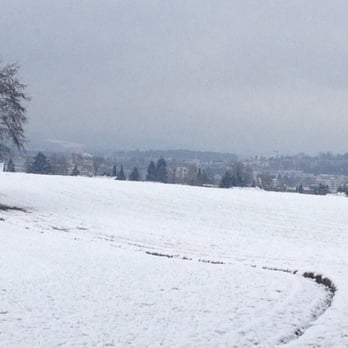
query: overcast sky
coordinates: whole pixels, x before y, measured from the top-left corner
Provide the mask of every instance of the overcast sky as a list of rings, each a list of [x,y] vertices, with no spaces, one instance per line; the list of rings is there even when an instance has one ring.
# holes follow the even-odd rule
[[[348,2],[335,0],[253,0],[172,0],[0,0],[0,58],[3,63],[18,62],[21,66],[21,76],[32,99],[28,112],[29,122],[26,129],[29,140],[38,138],[92,145],[101,148],[128,149],[175,149],[179,148],[259,154],[304,152],[313,153],[321,151],[348,152]]]

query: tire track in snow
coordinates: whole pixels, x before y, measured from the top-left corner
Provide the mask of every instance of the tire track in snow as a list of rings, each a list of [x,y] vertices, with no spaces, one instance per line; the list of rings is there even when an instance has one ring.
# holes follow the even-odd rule
[[[296,328],[293,335],[284,336],[280,341],[280,344],[286,344],[303,336],[308,329],[313,325],[315,321],[319,319],[326,311],[332,304],[337,289],[335,285],[331,279],[323,276],[323,275],[312,272],[304,272],[301,276],[310,280],[314,281],[320,286],[324,286],[326,291],[327,296],[322,303],[322,306],[316,306],[312,312],[312,320],[304,326]],[[299,272],[294,270],[266,267],[261,267],[266,270],[280,272],[289,273],[295,275]]]
[[[248,264],[243,265],[254,268],[260,268],[268,271],[289,273],[294,275],[301,276],[315,282],[319,285],[325,287],[327,296],[325,297],[320,305],[315,306],[312,311],[311,316],[311,321],[306,323],[307,324],[295,328],[292,334],[284,335],[279,341],[279,345],[285,345],[300,338],[314,323],[317,320],[322,316],[331,305],[336,291],[336,286],[330,279],[314,272],[305,272],[300,275],[297,270],[291,270],[264,266],[264,267]],[[208,258],[199,258],[199,256],[182,256],[178,254],[170,254],[166,252],[158,252],[157,246],[144,245],[136,243],[127,242],[127,237],[125,242],[123,239],[120,244],[126,244],[148,255],[169,258],[175,258],[190,261],[194,261],[218,265],[227,265],[225,264],[235,265],[238,261],[234,263],[229,261],[212,260]],[[117,240],[114,235],[106,236],[102,234],[96,237],[98,238],[113,243]],[[54,230],[58,230],[58,228],[54,228],[51,226]]]
[[[332,304],[337,289],[335,285],[331,279],[320,274],[312,272],[305,272],[300,275],[298,274],[298,270],[293,270],[269,267],[263,266],[262,269],[272,272],[279,272],[288,273],[294,275],[298,275],[315,282],[319,286],[325,287],[326,295],[321,304],[314,307],[311,312],[311,321],[301,326],[296,327],[293,333],[288,335],[284,335],[279,341],[279,345],[284,345],[298,339],[305,334],[308,329],[313,326],[314,322],[318,320],[327,310]],[[148,255],[169,258],[178,258],[183,260],[194,261],[193,258],[185,256],[181,256],[177,254],[167,254],[159,252],[150,251],[142,250]],[[216,260],[202,259],[197,259],[198,262],[213,264],[217,265],[234,264],[230,262],[225,262]],[[257,268],[257,265],[248,265],[253,268]]]

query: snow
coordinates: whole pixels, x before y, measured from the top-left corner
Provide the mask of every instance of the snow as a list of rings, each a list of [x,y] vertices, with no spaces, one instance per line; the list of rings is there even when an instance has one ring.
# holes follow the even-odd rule
[[[123,182],[102,178],[46,176],[15,173],[0,173],[0,203],[22,207],[28,211],[0,211],[0,346],[9,347],[173,347],[276,347],[348,347],[348,302],[347,253],[348,199],[341,196],[313,196],[240,189],[229,190],[149,183]],[[337,288],[330,306],[331,293],[323,286],[301,276],[307,270],[330,278]]]

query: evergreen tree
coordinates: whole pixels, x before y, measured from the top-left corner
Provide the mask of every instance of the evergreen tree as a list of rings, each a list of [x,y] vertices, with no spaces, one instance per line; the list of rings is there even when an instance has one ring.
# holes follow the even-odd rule
[[[126,180],[126,177],[124,172],[123,165],[121,165],[121,168],[117,177],[117,180]]]
[[[197,186],[201,186],[203,185],[203,181],[202,172],[201,168],[199,168],[197,174]]]
[[[115,177],[117,176],[117,168],[115,164],[112,169],[112,176]]]
[[[185,176],[183,182],[189,184],[187,185],[197,186],[198,184],[198,173],[197,166],[195,165],[190,165],[187,169],[186,175]]]
[[[339,187],[337,191],[337,192],[341,193],[345,193],[346,196],[348,196],[348,185],[344,184],[343,187],[341,184]]]
[[[30,168],[30,172],[32,173],[41,174],[52,174],[52,169],[50,164],[45,155],[40,152],[39,152],[34,159],[34,160]]]
[[[139,181],[140,179],[139,171],[138,171],[137,167],[134,167],[132,171],[129,176],[129,180],[134,181]]]
[[[232,174],[234,178],[234,185],[232,186],[238,186],[242,187],[245,186],[245,177],[244,168],[241,162],[234,164],[232,170]]]
[[[253,179],[253,174],[252,169],[248,166],[240,162],[238,162],[233,165],[232,169],[226,172],[222,178],[221,182],[220,183],[220,187],[227,188],[235,186],[244,187],[251,186],[254,184]]]
[[[156,169],[154,161],[151,161],[149,165],[148,164],[146,180],[149,181],[157,181]]]
[[[80,175],[80,171],[78,169],[76,164],[75,167],[74,167],[71,175],[74,176],[79,176]]]
[[[158,182],[167,183],[168,179],[168,175],[167,171],[166,162],[164,158],[162,157],[157,161],[156,168],[156,178]]]
[[[203,185],[208,183],[208,178],[206,172],[200,168],[199,167],[197,174],[197,186],[203,186]]]
[[[229,188],[235,186],[235,180],[231,170],[227,171],[226,172],[223,176],[220,182],[220,185],[218,185],[222,188]]]
[[[319,185],[314,188],[314,193],[318,195],[325,195],[329,193],[329,189],[328,185],[325,185],[321,183],[319,183]]]
[[[9,159],[7,166],[7,172],[15,172],[15,167],[14,163],[12,159]]]

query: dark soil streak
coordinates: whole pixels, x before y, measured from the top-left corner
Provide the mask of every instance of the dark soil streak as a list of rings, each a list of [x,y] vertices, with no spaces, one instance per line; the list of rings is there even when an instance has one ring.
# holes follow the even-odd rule
[[[10,206],[3,204],[0,203],[0,212],[1,210],[3,211],[16,210],[14,211],[28,212],[23,208],[22,208],[14,206]]]

